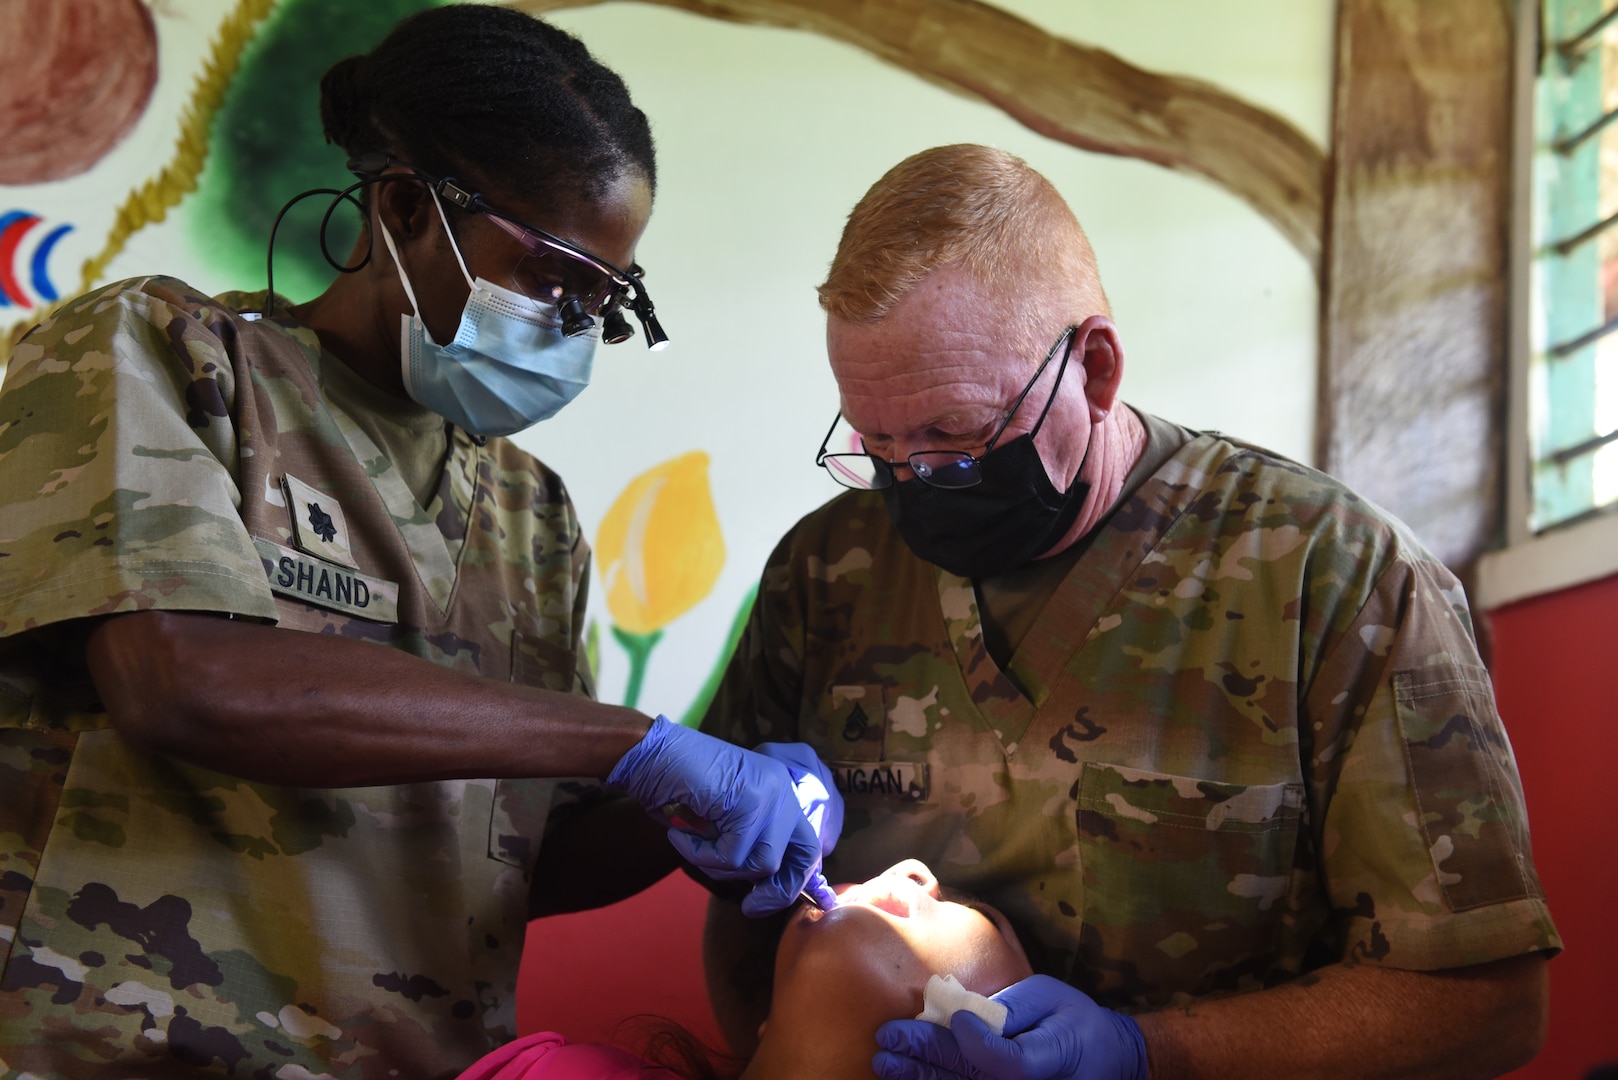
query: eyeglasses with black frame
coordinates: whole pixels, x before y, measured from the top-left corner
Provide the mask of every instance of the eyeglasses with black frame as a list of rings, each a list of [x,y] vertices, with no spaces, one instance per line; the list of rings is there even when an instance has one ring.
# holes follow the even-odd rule
[[[919,480],[930,486],[947,489],[964,489],[982,483],[981,461],[993,450],[1018,410],[1059,350],[1062,354],[1055,381],[1040,416],[1029,433],[1030,438],[1039,431],[1055,399],[1071,353],[1077,326],[1069,326],[1051,348],[1019,395],[980,455],[959,451],[919,451],[909,454],[904,462]],[[840,485],[857,490],[881,490],[896,483],[895,469],[900,465],[867,452],[827,453],[829,441],[843,417],[840,410],[816,454],[816,464],[825,469]]]

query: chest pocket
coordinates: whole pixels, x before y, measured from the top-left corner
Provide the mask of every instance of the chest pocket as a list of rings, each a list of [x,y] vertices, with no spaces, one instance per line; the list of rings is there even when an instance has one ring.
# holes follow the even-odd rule
[[[1161,1005],[1177,992],[1196,995],[1251,986],[1269,970],[1291,893],[1303,798],[1302,784],[1238,785],[1092,763],[1085,764],[1078,788],[1076,811],[1082,889],[1080,950],[1072,981],[1111,1004]]]
[[[555,781],[535,779],[501,779],[494,783],[487,851],[489,858],[522,870],[526,876],[533,864],[551,805]]]

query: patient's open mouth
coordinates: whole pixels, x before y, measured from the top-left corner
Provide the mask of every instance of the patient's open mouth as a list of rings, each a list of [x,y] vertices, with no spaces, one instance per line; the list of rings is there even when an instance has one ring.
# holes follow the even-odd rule
[[[912,906],[910,900],[890,892],[865,898],[865,902],[872,906],[901,918],[909,918],[912,914]]]

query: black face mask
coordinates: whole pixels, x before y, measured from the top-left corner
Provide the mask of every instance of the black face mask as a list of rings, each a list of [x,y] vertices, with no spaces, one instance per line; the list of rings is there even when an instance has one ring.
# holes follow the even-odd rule
[[[902,538],[919,557],[957,575],[973,579],[993,577],[1025,565],[1060,540],[1071,527],[1086,500],[1091,485],[1077,476],[1065,495],[1052,485],[1029,433],[998,446],[979,459],[982,481],[973,487],[954,489],[934,487],[914,478],[881,489],[887,509]]]

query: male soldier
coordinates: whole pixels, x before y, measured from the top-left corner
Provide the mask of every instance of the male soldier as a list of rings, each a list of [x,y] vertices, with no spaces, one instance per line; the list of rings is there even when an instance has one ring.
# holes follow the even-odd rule
[[[947,1028],[910,1020],[883,1025],[874,1067],[881,1077],[1074,1077],[1495,1075],[1531,1058],[1544,1035],[1546,957],[1560,946],[1533,868],[1516,771],[1456,580],[1397,523],[1325,475],[1222,436],[1193,432],[1130,408],[1118,397],[1124,354],[1085,234],[1052,186],[1015,157],[980,146],[948,146],[912,156],[879,180],[852,212],[821,295],[842,415],[863,444],[818,460],[851,491],[802,519],[770,556],[753,616],[704,728],[744,744],[800,738],[819,750],[846,793],[845,832],[826,869],[833,880],[856,880],[905,856],[924,860],[942,881],[999,905],[1025,937],[1038,975],[998,995],[1009,1010],[1003,1038],[964,1012]],[[721,906],[710,914],[710,958],[736,942]]]

